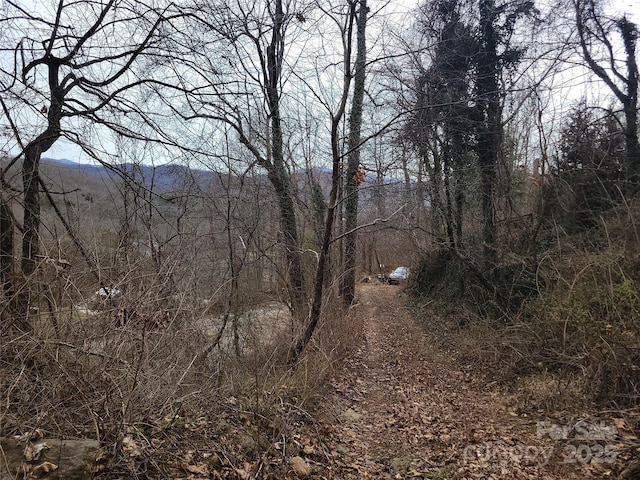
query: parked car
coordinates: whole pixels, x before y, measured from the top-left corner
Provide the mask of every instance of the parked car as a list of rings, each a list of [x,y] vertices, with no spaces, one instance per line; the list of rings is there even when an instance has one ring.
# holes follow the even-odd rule
[[[401,267],[396,268],[388,277],[388,283],[391,285],[395,285],[407,281],[411,270],[407,267]]]

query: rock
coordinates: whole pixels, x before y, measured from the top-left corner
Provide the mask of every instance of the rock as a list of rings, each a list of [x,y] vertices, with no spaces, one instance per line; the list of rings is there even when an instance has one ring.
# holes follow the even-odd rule
[[[302,458],[298,456],[290,458],[290,464],[296,475],[300,478],[308,478],[311,474],[311,466]]]
[[[34,471],[46,470],[51,472],[46,476],[48,480],[60,479],[69,480],[81,480],[93,478],[88,466],[94,465],[100,444],[95,440],[84,439],[74,440],[43,439],[32,443],[28,451],[39,451],[36,461],[29,463]],[[3,453],[0,457],[0,478],[23,478],[19,475],[22,463],[26,460],[24,456],[26,444],[11,438],[0,438],[0,449]],[[45,443],[47,448],[38,448]],[[54,464],[57,468],[50,470]]]

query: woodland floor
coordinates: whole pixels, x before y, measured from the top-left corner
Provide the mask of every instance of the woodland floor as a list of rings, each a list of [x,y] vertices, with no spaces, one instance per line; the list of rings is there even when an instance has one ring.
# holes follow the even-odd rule
[[[615,441],[602,432],[578,435],[576,430],[567,431],[563,440],[553,433],[544,435],[537,427],[539,419],[511,411],[508,395],[497,385],[493,386],[464,371],[449,357],[436,347],[404,306],[405,299],[396,287],[378,284],[361,285],[359,293],[358,314],[364,318],[364,337],[361,345],[346,361],[344,369],[333,382],[316,415],[317,450],[321,447],[324,455],[315,462],[309,461],[313,468],[311,478],[342,479],[397,479],[418,478],[441,479],[560,479],[615,478],[622,468],[616,464],[620,459],[609,448],[619,448],[620,437]]]
[[[362,334],[354,340],[355,346],[325,389],[316,393],[313,407],[305,411],[282,400],[267,418],[269,427],[258,427],[256,416],[232,396],[223,397],[224,405],[207,404],[205,410],[216,410],[212,415],[189,419],[176,416],[151,424],[128,429],[120,442],[122,453],[115,464],[109,464],[109,450],[93,467],[99,478],[172,478],[190,480],[206,478],[290,480],[305,478],[320,480],[379,479],[541,479],[640,478],[639,419],[610,410],[605,418],[588,413],[576,412],[549,418],[541,411],[527,412],[518,407],[514,392],[492,380],[478,368],[464,364],[438,346],[438,332],[426,332],[407,309],[401,287],[378,284],[362,284],[358,290],[358,300],[349,317],[362,327]],[[63,474],[62,469],[46,478],[87,478]],[[280,418],[288,418],[284,428],[272,426]],[[23,447],[14,449],[18,464],[23,455]],[[0,460],[8,454],[0,443]]]

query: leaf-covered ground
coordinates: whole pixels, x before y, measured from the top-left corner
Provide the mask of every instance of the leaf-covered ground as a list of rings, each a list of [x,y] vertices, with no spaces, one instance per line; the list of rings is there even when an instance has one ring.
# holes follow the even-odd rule
[[[475,479],[560,479],[617,478],[630,458],[628,453],[636,449],[637,439],[621,418],[599,422],[587,419],[569,424],[513,412],[505,392],[495,385],[489,385],[462,369],[435,347],[404,306],[397,287],[382,285],[365,285],[360,288],[360,303],[355,307],[364,320],[364,338],[361,347],[348,358],[344,370],[334,381],[317,415],[316,434],[307,433],[308,464],[312,469],[311,478],[342,479],[388,478]],[[304,475],[305,471],[294,463],[291,468]]]
[[[363,328],[343,364],[323,392],[312,386],[309,398],[316,398],[313,409],[296,397],[304,386],[305,363],[290,378],[300,382],[300,388],[289,391],[285,380],[267,389],[256,374],[254,399],[221,390],[216,397],[208,397],[200,409],[180,411],[160,419],[143,419],[126,427],[115,443],[104,442],[91,466],[94,477],[107,479],[142,478],[275,480],[304,478],[315,479],[543,479],[640,478],[640,444],[637,437],[639,427],[637,411],[573,412],[549,418],[542,411],[528,412],[519,407],[512,392],[479,374],[479,370],[460,363],[437,346],[438,332],[425,332],[408,311],[400,287],[378,284],[360,285],[357,302],[347,320]],[[88,478],[64,473],[68,459],[55,459],[60,468],[46,478]],[[14,449],[17,465],[26,454],[23,443]],[[7,458],[6,443],[0,441],[0,454]],[[42,436],[31,433],[31,441]]]

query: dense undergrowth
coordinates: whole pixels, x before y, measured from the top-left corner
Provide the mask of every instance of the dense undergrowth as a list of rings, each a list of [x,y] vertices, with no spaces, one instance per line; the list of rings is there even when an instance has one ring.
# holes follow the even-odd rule
[[[336,365],[358,336],[358,323],[339,307],[326,309],[318,332],[304,357],[294,370],[286,366],[287,347],[291,344],[291,332],[286,319],[281,330],[265,333],[249,317],[243,317],[240,327],[242,351],[235,351],[232,338],[226,338],[204,358],[201,354],[213,340],[202,327],[202,320],[186,305],[171,314],[170,322],[158,329],[142,324],[115,325],[107,313],[58,315],[55,330],[47,315],[33,321],[32,332],[3,331],[0,347],[0,437],[27,437],[37,432],[40,437],[68,439],[86,438],[100,441],[101,449],[91,469],[95,478],[191,478],[195,475],[238,478],[242,469],[276,471],[297,446],[290,427],[306,420]]]
[[[588,226],[583,223],[576,226],[575,215],[569,220],[547,222],[540,230],[536,248],[503,255],[494,270],[486,270],[472,260],[473,255],[449,250],[436,251],[424,258],[413,281],[414,308],[427,329],[466,364],[479,366],[488,379],[511,385],[523,406],[547,412],[579,408],[589,405],[600,408],[634,408],[640,401],[640,213],[637,207],[621,205],[593,216],[599,220]]]

